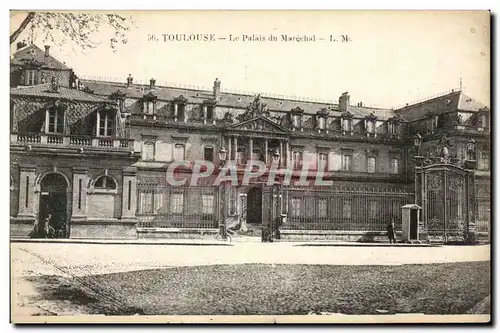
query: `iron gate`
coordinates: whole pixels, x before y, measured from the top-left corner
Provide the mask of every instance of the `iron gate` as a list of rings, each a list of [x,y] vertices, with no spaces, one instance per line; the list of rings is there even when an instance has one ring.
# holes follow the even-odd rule
[[[474,178],[473,172],[451,164],[436,164],[423,167],[416,167],[416,196],[417,202],[422,208],[422,219],[424,223],[424,231],[430,241],[446,242],[455,241],[465,241],[470,240],[470,234],[475,232],[475,201]]]

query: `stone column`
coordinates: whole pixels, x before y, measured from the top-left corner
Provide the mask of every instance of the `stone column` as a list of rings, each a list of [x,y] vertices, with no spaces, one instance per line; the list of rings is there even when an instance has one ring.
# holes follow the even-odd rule
[[[72,209],[72,213],[71,220],[85,220],[87,216],[87,188],[88,178],[87,174],[88,170],[82,167],[73,167],[73,178]]]
[[[35,177],[35,173],[36,167],[33,165],[20,165],[19,197],[19,201],[18,218],[35,218],[34,205],[34,195]]]
[[[96,136],[99,136],[100,132],[100,113],[98,112],[96,112],[97,119],[96,122]]]
[[[237,161],[238,145],[238,141],[237,136],[234,136],[234,160]]]
[[[121,220],[132,221],[136,221],[136,217],[137,195],[136,185],[137,181],[136,176],[137,172],[137,168],[133,167],[128,167],[123,169],[122,173],[123,177],[122,190],[122,209]]]
[[[280,157],[278,167],[280,167],[280,169],[283,165],[284,156],[283,151],[283,143],[281,139],[279,142],[279,151]]]
[[[227,158],[229,162],[230,161],[232,160],[232,136],[228,136],[227,140],[228,142],[228,154]],[[224,141],[225,143],[225,140]]]
[[[45,113],[45,133],[48,133],[49,129],[49,110],[46,110]]]
[[[203,123],[206,124],[207,120],[207,105],[205,105],[207,104],[203,105]]]
[[[253,159],[253,139],[251,138],[249,138],[249,149],[250,151],[249,156],[249,160],[252,161]]]
[[[286,159],[285,161],[286,165],[285,165],[288,169],[291,165],[291,156],[290,147],[290,143],[287,139],[286,144]]]
[[[268,140],[266,137],[265,142],[265,149],[264,147],[265,151],[264,153],[265,155],[265,163],[267,166],[268,162]]]
[[[174,119],[177,123],[178,119],[178,105],[176,102],[174,105]]]

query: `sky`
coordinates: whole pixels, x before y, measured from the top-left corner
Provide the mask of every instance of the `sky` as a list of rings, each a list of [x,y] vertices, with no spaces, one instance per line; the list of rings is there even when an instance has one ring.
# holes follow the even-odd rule
[[[403,12],[365,11],[286,11],[239,12],[235,11],[133,11],[116,13],[132,18],[134,26],[127,34],[128,43],[120,46],[116,53],[109,48],[110,29],[103,29],[92,39],[102,42],[98,47],[84,53],[70,43],[51,46],[51,54],[74,69],[77,75],[119,79],[124,82],[130,72],[136,81],[148,82],[154,77],[159,85],[163,82],[210,87],[217,76],[222,83],[222,88],[264,93],[299,96],[336,101],[343,92],[349,92],[352,105],[361,101],[365,105],[383,107],[396,107],[461,87],[460,80],[466,94],[490,106],[490,40],[489,13],[478,11]],[[163,34],[215,34],[216,41],[163,41]],[[290,36],[316,36],[316,42],[280,41],[283,34]],[[271,34],[277,37],[278,41],[242,41],[243,35],[268,38]],[[11,31],[16,28],[24,17],[25,13],[11,13]],[[43,49],[44,36],[35,30],[35,43]],[[339,40],[343,34],[349,37],[350,42],[329,42],[330,35]],[[20,40],[28,38],[31,33],[28,29],[20,36]],[[229,35],[240,37],[240,41],[229,41]],[[154,34],[158,41],[148,40],[148,36]]]

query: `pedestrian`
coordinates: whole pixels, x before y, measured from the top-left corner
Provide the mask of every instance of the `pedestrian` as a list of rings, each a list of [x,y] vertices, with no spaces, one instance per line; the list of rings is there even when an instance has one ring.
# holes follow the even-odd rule
[[[32,231],[30,232],[28,236],[31,238],[38,238],[40,234],[40,230],[39,221],[38,217],[36,217],[34,223]]]
[[[387,226],[387,233],[390,243],[396,243],[396,231],[394,219],[392,219],[390,223]]]
[[[52,216],[52,214],[48,214],[44,221],[44,234],[45,238],[54,238],[55,231],[53,227],[50,224]]]

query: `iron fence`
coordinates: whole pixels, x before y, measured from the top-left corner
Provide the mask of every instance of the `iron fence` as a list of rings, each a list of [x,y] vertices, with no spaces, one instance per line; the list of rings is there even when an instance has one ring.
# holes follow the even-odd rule
[[[385,231],[388,223],[394,219],[396,227],[401,231],[401,207],[414,201],[414,193],[399,189],[378,189],[346,188],[342,189],[336,188],[327,188],[323,189],[311,188],[291,187],[283,189],[283,205],[282,210],[287,213],[287,221],[281,228],[285,230],[326,230],[359,231]]]
[[[137,211],[138,223],[138,228],[172,228],[195,229],[210,229],[217,228],[217,212],[218,188],[213,186],[196,186],[174,187],[152,182],[138,182],[138,207]]]

